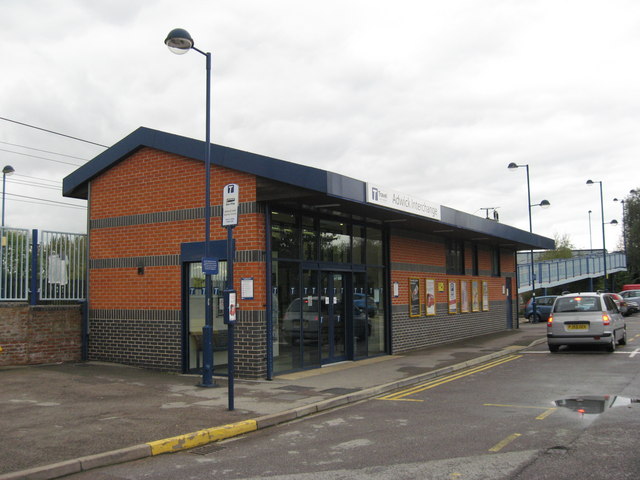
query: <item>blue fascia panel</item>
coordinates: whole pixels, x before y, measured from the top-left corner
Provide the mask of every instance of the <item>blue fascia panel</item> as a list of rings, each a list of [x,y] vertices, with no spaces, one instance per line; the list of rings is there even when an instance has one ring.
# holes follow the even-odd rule
[[[327,194],[336,197],[363,204],[366,203],[366,183],[362,181],[345,176],[330,172],[327,172]],[[371,208],[375,208],[375,206],[371,204]]]
[[[553,239],[548,238],[488,219],[455,210],[445,206],[441,206],[441,222],[457,228],[476,232],[481,235],[488,235],[521,244],[525,244],[533,248],[540,249],[555,249],[555,243]]]

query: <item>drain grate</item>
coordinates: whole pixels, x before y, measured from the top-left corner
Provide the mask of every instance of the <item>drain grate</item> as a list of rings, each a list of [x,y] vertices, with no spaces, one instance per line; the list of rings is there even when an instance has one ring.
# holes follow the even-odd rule
[[[200,447],[195,448],[191,450],[190,449],[190,453],[198,455],[206,455],[217,452],[225,449],[223,448],[226,448],[222,446],[214,443],[215,444],[211,444]]]

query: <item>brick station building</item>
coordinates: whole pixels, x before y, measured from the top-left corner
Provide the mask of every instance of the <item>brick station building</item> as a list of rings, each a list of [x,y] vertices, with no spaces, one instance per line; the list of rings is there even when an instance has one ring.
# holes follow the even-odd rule
[[[227,272],[227,229],[221,225],[223,186],[234,183],[239,187],[239,223],[234,229],[234,287],[238,293],[238,319],[235,330],[236,375],[248,378],[263,378],[340,361],[354,361],[516,328],[516,250],[554,248],[553,240],[486,219],[421,200],[401,192],[315,168],[304,166],[217,145],[211,145],[211,256],[218,259],[219,273],[212,276],[214,374],[227,374],[227,326],[223,323],[221,295]],[[63,195],[88,200],[89,268],[87,342],[89,359],[121,363],[174,372],[200,372],[202,361],[202,328],[204,324],[204,237],[205,142],[141,127],[64,179]]]

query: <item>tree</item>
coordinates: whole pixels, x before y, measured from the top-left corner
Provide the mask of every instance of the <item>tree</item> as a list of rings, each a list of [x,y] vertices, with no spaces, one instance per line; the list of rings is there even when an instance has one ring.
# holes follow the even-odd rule
[[[538,260],[541,261],[556,259],[569,258],[573,258],[573,251],[571,251],[575,248],[572,243],[568,234],[561,235],[557,233],[554,234],[555,245],[555,249],[546,251],[541,253]]]
[[[627,268],[631,283],[635,283],[640,282],[640,188],[631,191],[630,195],[625,198],[624,208],[623,231],[626,246]]]

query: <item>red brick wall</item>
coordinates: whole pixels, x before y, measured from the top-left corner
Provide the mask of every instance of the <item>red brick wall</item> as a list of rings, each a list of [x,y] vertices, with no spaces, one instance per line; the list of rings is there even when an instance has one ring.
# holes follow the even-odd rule
[[[149,217],[160,213],[204,209],[205,169],[203,162],[148,148],[142,148],[107,171],[91,182],[90,199],[90,221],[96,222],[121,218],[134,218],[122,226],[103,226],[90,228],[90,262],[156,256],[160,257],[179,256],[182,243],[203,242],[205,237],[205,222],[201,212],[193,219],[149,221]],[[93,327],[90,331],[89,350],[91,359],[116,361],[166,370],[181,370],[181,354],[180,318],[182,308],[181,267],[176,260],[170,265],[145,265],[143,274],[139,274],[137,265],[91,268],[89,276],[89,298],[90,322]],[[236,258],[244,251],[265,251],[264,213],[255,213],[256,176],[212,165],[211,172],[211,210],[222,204],[223,188],[228,183],[238,183],[240,192],[239,203],[255,205],[252,213],[242,213],[233,232],[236,248]],[[254,300],[241,302],[240,309],[247,313],[262,312],[266,303],[264,262],[245,262],[234,264],[234,287],[239,291],[241,277],[254,277]],[[210,240],[227,240],[227,230],[221,226],[221,217],[212,216],[211,221]],[[264,364],[264,352],[248,352],[248,356],[257,358]],[[241,357],[246,353],[240,348],[237,356]],[[256,318],[256,315],[245,315],[240,318]],[[252,332],[257,328],[253,319]]]
[[[3,350],[0,354],[0,366],[6,366],[40,364],[76,361],[81,360],[81,307],[77,305],[69,306],[39,306],[33,307],[23,303],[2,303],[0,307],[0,346]]]
[[[506,296],[503,292],[506,276],[515,277],[515,260],[513,252],[506,250],[501,251],[501,277],[491,277],[491,249],[478,244],[478,257],[479,275],[446,275],[446,254],[444,240],[420,238],[417,234],[399,233],[390,235],[391,282],[399,282],[399,297],[392,297],[392,351],[396,353],[473,336],[500,331],[506,329]],[[448,314],[448,291],[446,287],[448,280],[455,280],[458,286],[458,304],[460,300],[460,281],[467,281],[470,293],[472,279],[480,283],[487,281],[489,290],[489,311],[461,313],[459,306],[456,314]],[[421,316],[409,317],[409,279],[420,279],[422,302]],[[435,280],[436,315],[427,317],[424,302],[425,298],[426,278]],[[471,271],[472,248],[468,244],[465,248],[465,264],[467,272]],[[444,291],[439,291],[438,283],[444,284]],[[515,291],[515,278],[511,289]]]

